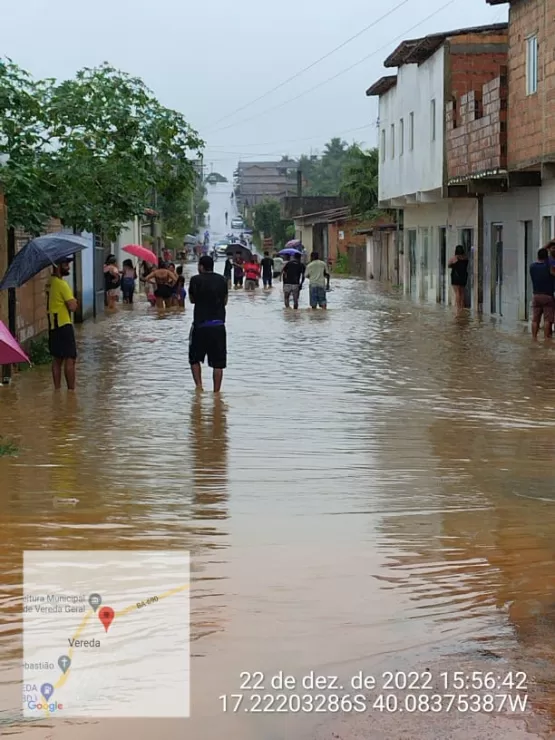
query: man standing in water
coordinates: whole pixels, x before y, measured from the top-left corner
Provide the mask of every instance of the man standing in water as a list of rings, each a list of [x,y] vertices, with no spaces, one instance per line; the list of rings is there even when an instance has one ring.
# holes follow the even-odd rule
[[[319,254],[316,252],[312,252],[309,264],[306,269],[306,275],[310,284],[309,293],[310,307],[314,310],[320,307],[325,310],[327,307],[326,289],[329,276],[327,269],[326,263],[319,259]]]
[[[549,264],[549,258],[547,249],[541,248],[538,252],[537,261],[530,265],[530,275],[532,282],[533,290],[532,311],[533,309],[532,326],[532,337],[535,341],[538,335],[542,314],[544,319],[544,335],[547,340],[551,335],[551,327],[555,320],[555,302],[554,295],[555,283],[553,274]]]
[[[272,279],[274,267],[274,260],[270,256],[268,251],[265,251],[263,259],[261,261],[262,275],[263,285],[264,289],[270,289],[272,286]]]
[[[223,378],[223,371],[226,367],[227,354],[225,321],[228,296],[227,282],[223,276],[214,272],[214,263],[212,257],[205,255],[200,258],[198,267],[199,274],[191,278],[189,286],[189,298],[194,307],[194,316],[189,338],[189,361],[197,390],[202,390],[202,374],[201,365],[207,356],[209,366],[213,369],[213,385],[215,394],[220,391]]]
[[[293,298],[293,308],[298,310],[300,292],[304,281],[305,267],[301,262],[301,256],[298,252],[292,260],[287,260],[284,265],[282,274],[284,301],[286,309],[290,307],[290,299]]]
[[[71,314],[77,310],[77,302],[68,283],[63,279],[70,274],[70,263],[73,258],[66,258],[56,262],[48,291],[49,348],[52,359],[52,374],[54,386],[57,391],[61,388],[61,376],[63,367],[68,390],[75,390],[77,352],[74,331]]]

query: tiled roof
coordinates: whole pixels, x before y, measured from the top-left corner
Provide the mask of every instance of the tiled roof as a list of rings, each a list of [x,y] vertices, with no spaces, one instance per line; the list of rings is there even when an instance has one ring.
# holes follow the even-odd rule
[[[380,96],[388,92],[391,88],[395,86],[397,82],[397,75],[389,75],[387,76],[383,76],[367,89],[366,94],[368,96]]]
[[[403,41],[385,60],[384,65],[386,68],[399,67],[405,64],[417,63],[418,64],[422,63],[438,50],[448,38],[470,34],[490,34],[509,30],[507,22],[489,25],[465,28],[429,35],[421,38]]]

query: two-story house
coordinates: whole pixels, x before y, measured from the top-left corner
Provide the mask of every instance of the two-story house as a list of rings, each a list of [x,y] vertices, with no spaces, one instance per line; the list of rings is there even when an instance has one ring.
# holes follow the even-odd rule
[[[537,249],[547,243],[555,234],[555,59],[551,40],[555,31],[555,0],[485,0],[490,5],[509,4],[508,58],[504,91],[506,99],[506,163],[508,188],[505,194],[495,199],[488,197],[484,203],[485,238],[491,241],[491,253],[484,264],[484,308],[495,315],[528,320],[531,293],[528,266],[535,258]]]
[[[460,187],[450,192],[447,179],[445,105],[454,93],[463,94],[490,79],[492,65],[499,67],[506,62],[507,40],[507,24],[495,24],[440,33],[402,42],[384,62],[386,68],[397,68],[397,74],[384,76],[367,90],[368,96],[379,96],[379,199],[382,207],[402,210],[404,226],[404,283],[406,291],[416,298],[432,302],[449,302],[450,296],[447,263],[457,244],[463,244],[471,257],[471,275],[475,271],[478,228],[478,202],[476,197],[467,195]],[[476,302],[476,292],[470,279],[467,304]]]

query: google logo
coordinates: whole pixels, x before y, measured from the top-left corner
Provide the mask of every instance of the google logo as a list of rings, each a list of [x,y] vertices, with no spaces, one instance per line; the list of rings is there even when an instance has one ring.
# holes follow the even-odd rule
[[[63,710],[63,704],[56,703],[46,704],[37,703],[33,701],[29,701],[27,704],[28,710],[40,710],[54,712],[58,710]]]

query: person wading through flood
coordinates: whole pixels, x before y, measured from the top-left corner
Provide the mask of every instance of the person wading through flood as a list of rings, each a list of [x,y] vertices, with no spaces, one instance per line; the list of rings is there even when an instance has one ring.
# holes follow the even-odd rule
[[[234,265],[234,275],[233,279],[234,285],[234,289],[239,289],[243,287],[244,273],[244,265],[242,257],[240,252],[237,252],[235,256]]]
[[[550,338],[552,334],[552,326],[555,320],[555,301],[554,297],[555,283],[555,268],[550,267],[548,251],[545,247],[538,250],[537,261],[531,264],[529,269],[533,290],[532,309],[533,313],[532,322],[532,338],[536,341],[538,334],[542,317],[543,316],[544,321],[544,335],[546,339]]]
[[[185,282],[185,278],[183,274],[183,265],[179,265],[176,270],[177,278],[176,289],[178,304],[179,307],[184,308],[185,304],[186,293]]]
[[[257,256],[253,255],[252,259],[246,262],[244,266],[245,276],[245,291],[254,291],[258,286],[260,278],[260,267]]]
[[[61,389],[61,377],[63,368],[68,390],[74,390],[76,381],[76,365],[77,353],[75,337],[71,314],[76,311],[78,305],[69,285],[63,278],[70,274],[70,264],[74,259],[66,258],[56,262],[48,292],[49,349],[52,359],[52,376],[55,390]]]
[[[293,298],[293,308],[298,310],[300,292],[304,281],[305,267],[301,262],[301,254],[295,254],[293,259],[285,262],[282,274],[283,290],[285,307],[290,308],[290,299]]]
[[[135,282],[137,278],[136,270],[131,259],[125,259],[122,265],[122,274],[121,287],[123,298],[123,302],[126,304],[133,304],[133,299],[135,288]]]
[[[203,256],[199,261],[199,274],[191,278],[189,286],[189,298],[194,307],[194,316],[189,338],[189,361],[197,390],[202,390],[202,374],[201,365],[207,357],[209,366],[213,369],[213,386],[215,394],[220,391],[227,360],[227,347],[225,322],[228,293],[227,283],[224,277],[214,272],[214,262],[210,256]]]
[[[226,260],[224,267],[223,275],[226,280],[229,291],[231,288],[233,268],[233,258],[231,255],[227,255]]]
[[[277,253],[275,253],[273,259],[273,278],[277,280],[281,280],[282,270],[283,270],[284,262],[283,258]]]
[[[305,274],[309,281],[309,299],[311,308],[314,310],[318,308],[327,309],[327,297],[326,290],[329,277],[326,263],[319,259],[319,255],[316,251],[311,253],[310,262],[306,268]]]
[[[468,258],[462,245],[455,246],[455,256],[449,259],[448,266],[451,271],[451,283],[453,290],[455,301],[455,306],[457,311],[463,310],[465,306],[465,291],[468,280]]]
[[[154,294],[156,298],[156,306],[159,308],[168,308],[172,305],[173,295],[173,287],[177,281],[177,275],[169,269],[164,261],[160,260],[158,268],[151,272],[146,279],[146,283],[155,283],[156,287]]]
[[[120,283],[121,283],[120,273],[117,266],[117,260],[114,254],[110,254],[107,258],[103,270],[104,274],[106,303],[108,309],[114,310],[118,299]]]
[[[264,251],[264,256],[261,262],[262,274],[263,285],[264,289],[271,289],[272,285],[272,280],[274,268],[274,260],[270,256],[268,251]]]

